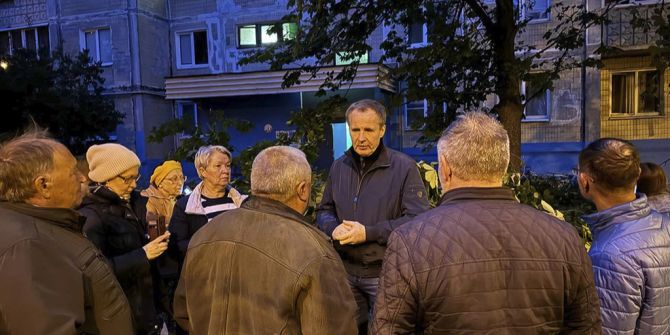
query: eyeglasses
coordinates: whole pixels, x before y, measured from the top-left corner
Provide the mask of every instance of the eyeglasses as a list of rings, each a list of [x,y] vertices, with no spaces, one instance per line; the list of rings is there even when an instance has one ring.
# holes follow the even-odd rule
[[[141,176],[141,175],[126,177],[120,175],[116,177],[120,178],[126,185],[129,185],[133,183],[133,182],[137,183],[140,180]]]

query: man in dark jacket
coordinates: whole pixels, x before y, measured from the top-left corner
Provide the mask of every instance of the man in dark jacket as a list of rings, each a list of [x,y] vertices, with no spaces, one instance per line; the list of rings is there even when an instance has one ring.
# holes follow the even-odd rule
[[[381,141],[385,132],[386,111],[384,106],[373,100],[361,100],[351,105],[346,112],[346,116],[352,141],[352,147],[340,158],[333,163],[317,213],[317,223],[319,228],[336,241],[335,246],[343,261],[348,273],[348,281],[356,298],[358,310],[357,315],[358,322],[364,332],[369,312],[373,305],[377,289],[379,275],[388,237],[392,230],[402,225],[416,215],[429,209],[426,191],[414,160],[404,154],[385,147]]]
[[[382,272],[373,325],[373,333],[386,335],[415,333],[430,334],[465,333],[474,334],[601,334],[598,302],[590,262],[583,244],[571,225],[518,202],[510,189],[501,186],[510,158],[508,135],[501,124],[485,113],[467,113],[451,124],[438,142],[439,176],[445,193],[438,207],[417,217],[391,234]]]
[[[174,302],[175,317],[181,327],[188,329],[190,334],[355,334],[354,301],[346,280],[344,267],[326,237],[303,217],[310,198],[311,170],[303,153],[298,149],[279,146],[263,150],[254,160],[251,173],[251,196],[238,208],[220,214],[194,234],[189,244]]]
[[[81,202],[86,186],[86,178],[76,169],[76,160],[64,146],[38,132],[30,132],[0,145],[0,218],[0,288],[0,334],[121,334],[125,335],[133,333],[130,309],[122,290],[98,249],[82,235],[83,218],[73,209]]]
[[[657,335],[670,334],[670,218],[651,209],[644,194],[635,194],[636,182],[640,173],[640,156],[632,144],[623,140],[606,138],[592,142],[580,153],[578,181],[582,195],[595,204],[598,212],[585,217],[593,235],[593,244],[589,252],[593,265],[595,282],[600,300],[604,334],[632,334]]]

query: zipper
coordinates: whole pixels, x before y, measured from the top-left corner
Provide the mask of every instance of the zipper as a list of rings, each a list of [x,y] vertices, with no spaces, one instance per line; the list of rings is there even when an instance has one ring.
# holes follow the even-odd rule
[[[353,200],[354,217],[358,217],[356,216],[357,208],[357,204],[359,196],[362,183],[366,175],[372,171],[376,170],[383,167],[388,167],[391,165],[389,164],[385,165],[374,166],[369,169],[361,174],[361,171],[358,171],[358,183],[356,193]]]

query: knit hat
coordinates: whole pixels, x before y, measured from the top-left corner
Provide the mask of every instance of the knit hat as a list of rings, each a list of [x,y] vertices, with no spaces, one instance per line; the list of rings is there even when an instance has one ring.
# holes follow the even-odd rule
[[[157,186],[165,179],[169,172],[176,170],[182,171],[182,167],[180,163],[173,160],[169,160],[156,167],[150,179],[150,184]]]
[[[113,143],[108,143],[104,144],[91,146],[87,151],[86,156],[90,168],[89,177],[92,181],[100,183],[110,180],[118,176],[125,171],[136,166],[140,166],[140,161],[136,154],[127,148],[119,144]]]

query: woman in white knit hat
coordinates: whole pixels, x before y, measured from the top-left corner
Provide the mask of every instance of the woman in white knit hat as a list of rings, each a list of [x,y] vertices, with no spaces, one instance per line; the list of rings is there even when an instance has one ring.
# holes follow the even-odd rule
[[[89,167],[89,177],[94,184],[91,187],[91,194],[84,199],[79,212],[87,217],[83,232],[102,252],[112,265],[114,272],[128,299],[132,309],[137,334],[158,334],[156,309],[154,305],[153,273],[151,261],[161,255],[167,248],[169,233],[162,235],[149,243],[143,223],[135,214],[128,201],[139,177],[140,160],[135,153],[120,144],[108,143],[89,147],[86,156]]]

